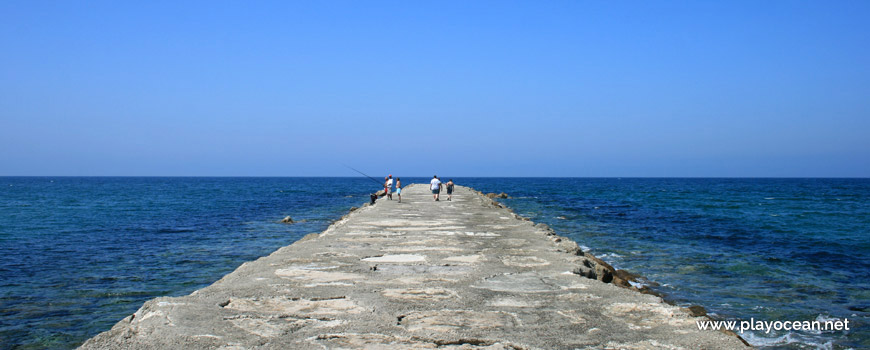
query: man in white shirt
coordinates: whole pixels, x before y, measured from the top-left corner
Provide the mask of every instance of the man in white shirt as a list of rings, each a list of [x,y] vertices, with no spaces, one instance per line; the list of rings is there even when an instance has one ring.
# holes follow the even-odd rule
[[[438,178],[436,174],[430,182],[430,188],[432,192],[434,200],[439,202],[439,197],[441,186],[442,185],[440,180]]]
[[[385,190],[389,200],[392,200],[392,193],[393,181],[392,176],[390,173],[386,182]]]

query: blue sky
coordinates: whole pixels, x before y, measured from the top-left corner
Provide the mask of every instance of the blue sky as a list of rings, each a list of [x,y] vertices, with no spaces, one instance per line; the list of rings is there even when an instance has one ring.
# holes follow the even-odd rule
[[[870,168],[870,1],[714,1],[392,2],[330,1],[227,2],[1,1],[0,16],[0,175],[357,176],[342,163],[372,174],[479,176],[828,176],[869,177]]]

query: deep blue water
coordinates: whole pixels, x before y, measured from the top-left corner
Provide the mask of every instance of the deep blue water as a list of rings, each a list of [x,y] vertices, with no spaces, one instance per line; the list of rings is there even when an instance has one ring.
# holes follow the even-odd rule
[[[556,178],[453,178],[458,184],[471,186],[485,192],[508,192],[513,198],[502,200],[522,215],[547,224],[615,266],[643,275],[673,302],[682,305],[702,304],[714,315],[725,319],[804,320],[849,318],[851,332],[748,334],[745,339],[768,348],[870,348],[870,179],[616,179]],[[184,295],[210,284],[240,265],[291,243],[307,233],[320,232],[352,206],[362,205],[379,186],[364,178],[132,178],[0,177],[0,348],[72,348],[130,314],[152,297]],[[290,225],[277,222],[286,215],[306,222]],[[404,183],[428,180],[405,178]]]
[[[134,312],[147,300],[155,297],[185,295],[214,282],[243,263],[267,255],[309,233],[321,231],[351,208],[365,203],[374,184],[366,178],[146,178],[0,177],[0,348],[72,348]],[[287,215],[302,223],[289,225],[278,222]]]
[[[745,338],[755,345],[771,348],[870,348],[870,179],[582,179],[471,179],[461,182],[485,192],[505,191],[514,197],[503,201],[518,213],[549,225],[559,233],[570,237],[616,267],[640,274],[660,285],[657,290],[666,294],[667,299],[681,305],[703,304],[712,314],[725,319],[804,320],[849,319],[852,332],[774,332],[770,334],[745,334]]]

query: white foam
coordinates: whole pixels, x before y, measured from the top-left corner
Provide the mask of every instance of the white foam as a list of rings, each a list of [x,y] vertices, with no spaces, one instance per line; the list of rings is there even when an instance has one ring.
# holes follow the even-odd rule
[[[746,332],[740,335],[752,345],[756,347],[784,347],[792,344],[808,346],[818,349],[824,349],[826,350],[833,349],[833,342],[831,341],[824,342],[819,339],[792,332],[788,332],[779,336],[767,337],[757,334],[757,332]]]
[[[822,323],[827,322],[831,322],[842,321],[841,319],[829,316],[830,315],[818,314],[815,320],[820,322]]]

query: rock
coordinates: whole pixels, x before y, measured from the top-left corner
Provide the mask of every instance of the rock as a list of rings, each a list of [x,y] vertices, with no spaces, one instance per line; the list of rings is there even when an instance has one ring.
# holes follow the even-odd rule
[[[552,240],[556,243],[557,249],[572,255],[581,256],[584,254],[578,244],[572,240],[567,240],[557,236],[553,235],[550,236],[556,238]]]
[[[694,317],[706,316],[708,314],[707,313],[704,307],[698,305],[694,305],[687,308],[687,311],[688,309],[690,315]]]
[[[497,196],[497,198],[501,198],[505,199],[510,198],[506,193],[502,192]]]
[[[855,306],[850,306],[849,305],[848,310],[853,311],[866,312],[870,311],[870,306],[866,305],[853,305]]]
[[[286,216],[285,218],[280,221],[283,223],[287,223],[291,224],[295,222],[290,216]]]
[[[624,270],[619,269],[615,271],[615,276],[627,281],[636,281],[636,280],[638,276],[629,272],[625,270]]]
[[[631,287],[629,280],[624,278],[629,277],[633,279],[633,275],[625,271],[620,272],[604,261],[588,253],[582,253],[581,255],[585,257],[583,260],[582,265],[572,270],[573,273],[592,279],[598,280],[605,283],[610,283],[627,288]]]
[[[349,212],[352,212],[359,209],[358,207],[352,206],[349,210]]]
[[[590,268],[586,267],[578,267],[573,270],[572,269],[572,273],[591,279],[597,279],[597,274],[595,274],[594,270]]]
[[[487,197],[491,199],[496,198],[504,198],[502,199],[511,198],[506,193],[502,192],[498,194],[493,193],[489,193],[485,195]]]

